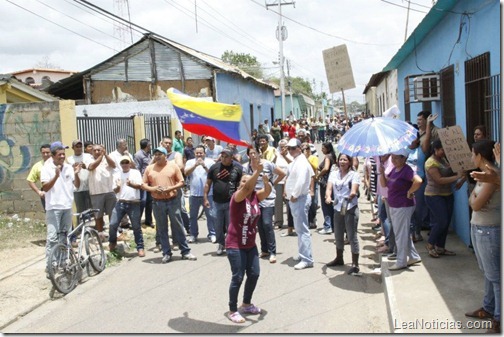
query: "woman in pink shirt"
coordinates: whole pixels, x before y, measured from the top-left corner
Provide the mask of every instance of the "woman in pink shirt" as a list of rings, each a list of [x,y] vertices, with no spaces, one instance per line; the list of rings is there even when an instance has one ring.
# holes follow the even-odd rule
[[[260,314],[262,310],[250,302],[257,283],[260,272],[258,251],[256,244],[257,223],[261,214],[259,206],[259,202],[263,200],[270,194],[272,187],[267,175],[263,175],[264,188],[256,192],[255,187],[257,180],[263,169],[263,162],[261,161],[251,175],[243,175],[240,182],[238,190],[232,195],[230,203],[230,219],[225,243],[228,259],[230,263],[232,275],[229,291],[229,309],[228,318],[235,323],[244,323],[245,320],[241,314]],[[239,309],[237,306],[238,294],[246,271],[247,276],[242,304]]]

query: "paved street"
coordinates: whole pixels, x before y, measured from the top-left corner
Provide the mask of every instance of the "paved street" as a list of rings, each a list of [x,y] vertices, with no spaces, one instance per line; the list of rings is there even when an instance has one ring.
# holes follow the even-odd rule
[[[267,259],[261,260],[261,274],[252,302],[264,309],[260,316],[248,316],[245,324],[233,324],[226,317],[230,276],[230,268],[226,256],[215,255],[217,246],[203,239],[206,235],[206,225],[200,221],[200,243],[191,245],[192,251],[198,258],[196,262],[181,260],[180,251],[175,251],[173,261],[162,266],[160,253],[154,254],[150,246],[144,259],[133,258],[116,267],[107,268],[101,275],[89,278],[67,296],[44,304],[16,322],[5,328],[3,332],[34,333],[214,333],[385,333],[390,332],[381,276],[372,270],[380,265],[374,253],[374,243],[370,223],[369,203],[361,198],[361,217],[359,234],[361,245],[361,277],[345,275],[352,259],[349,249],[344,250],[346,266],[338,268],[326,268],[325,263],[333,259],[336,254],[333,235],[320,235],[312,229],[314,268],[298,271],[292,267],[296,264],[292,259],[297,249],[297,237],[280,237],[281,230],[275,230],[277,242],[277,264],[270,264]],[[322,216],[320,209],[317,222],[321,223]],[[240,300],[243,293],[242,285]]]

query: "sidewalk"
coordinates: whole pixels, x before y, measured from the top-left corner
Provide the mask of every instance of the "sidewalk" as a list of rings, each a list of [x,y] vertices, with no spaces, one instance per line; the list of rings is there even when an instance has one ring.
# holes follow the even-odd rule
[[[485,321],[468,319],[463,313],[479,308],[482,304],[484,283],[482,273],[479,269],[475,256],[471,251],[458,237],[455,233],[449,233],[446,246],[450,250],[456,252],[457,256],[443,256],[439,258],[433,258],[429,256],[425,247],[427,232],[423,232],[424,240],[415,244],[422,259],[422,263],[397,271],[389,271],[388,266],[394,263],[385,257],[381,258],[381,269],[390,327],[390,331],[396,333],[484,333],[488,327],[483,327],[479,329],[469,329],[474,322],[476,326]]]

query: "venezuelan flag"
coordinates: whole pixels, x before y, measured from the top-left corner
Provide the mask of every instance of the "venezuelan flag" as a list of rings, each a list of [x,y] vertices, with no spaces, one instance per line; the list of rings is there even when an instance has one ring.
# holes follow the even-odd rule
[[[173,88],[167,89],[167,94],[173,106],[184,129],[193,133],[201,135],[207,135],[219,140],[244,146],[249,145],[240,139],[239,128],[242,115],[242,111],[240,105],[234,105],[212,102],[189,96]]]

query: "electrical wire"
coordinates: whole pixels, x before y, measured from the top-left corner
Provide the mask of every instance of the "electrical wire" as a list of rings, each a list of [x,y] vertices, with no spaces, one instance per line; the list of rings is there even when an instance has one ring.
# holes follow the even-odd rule
[[[68,15],[61,11],[39,0],[36,0],[36,1],[45,6],[56,12],[57,12],[77,22],[87,26],[97,31],[115,39],[119,39],[118,38],[92,26],[73,17],[69,15]]]
[[[344,41],[356,44],[368,45],[379,46],[388,46],[399,45],[400,43],[381,44],[358,41],[346,38],[329,33],[321,31],[321,30],[314,28],[287,16],[282,13],[282,18],[288,20],[308,29],[312,30],[318,33],[334,38],[340,39]],[[265,7],[257,1],[255,0],[249,0],[252,2],[260,6],[261,7]],[[267,9],[270,11],[279,15],[280,13],[273,9]]]
[[[10,0],[4,0],[6,1],[17,7],[34,15],[61,28],[77,35],[85,39],[117,52],[118,51],[109,46],[94,40],[88,37],[70,29],[53,21],[42,16],[28,9],[21,6],[21,5],[17,4]]]

